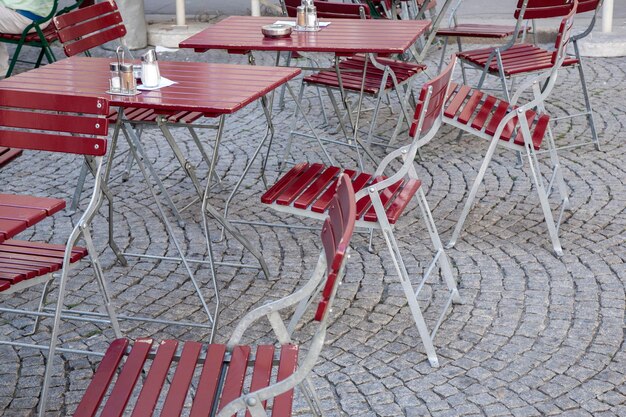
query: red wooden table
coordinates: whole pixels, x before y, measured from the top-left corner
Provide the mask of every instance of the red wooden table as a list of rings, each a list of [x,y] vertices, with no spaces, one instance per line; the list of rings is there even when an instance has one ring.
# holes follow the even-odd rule
[[[135,96],[108,95],[104,93],[109,88],[109,64],[113,59],[81,57],[75,56],[0,81],[0,89],[44,92],[69,93],[79,95],[108,97],[110,107],[150,109],[156,113],[191,112],[198,112],[208,117],[219,117],[216,143],[210,173],[217,158],[217,150],[223,129],[225,115],[231,114],[260,98],[298,75],[301,71],[296,68],[283,68],[190,62],[159,62],[161,75],[178,83],[171,86],[152,91],[145,91]],[[199,195],[206,204],[206,191],[198,181],[167,126],[167,120],[159,120],[159,126],[180,163],[192,180]],[[260,252],[249,243],[220,213],[207,203],[205,206],[208,212],[239,240],[259,261],[267,275],[267,268]],[[131,127],[126,130],[132,142],[131,151],[135,149],[141,153],[142,145]],[[142,158],[145,163],[149,163],[148,158]],[[166,224],[168,218],[162,213]],[[157,177],[153,170],[152,176]]]
[[[267,39],[261,32],[261,27],[282,20],[294,20],[289,18],[271,17],[231,16],[211,26],[183,41],[178,46],[182,48],[192,48],[199,53],[214,49],[223,49],[233,53],[246,53],[250,51],[324,52],[339,55],[352,55],[356,53],[389,54],[402,54],[430,27],[430,21],[424,20],[395,21],[380,19],[320,19],[332,23],[317,32],[302,32],[294,31],[289,38]]]
[[[200,112],[209,117],[214,117],[233,113],[261,97],[299,74],[300,70],[292,68],[254,67],[238,65],[191,62],[175,62],[159,61],[160,73],[166,77],[178,83],[159,90],[145,91],[136,96],[105,95],[109,100],[110,106],[120,107],[150,108],[157,112],[190,111]],[[108,90],[109,64],[114,59],[81,57],[75,56],[0,81],[0,89],[7,89],[56,92],[61,93],[66,92],[80,95],[101,96]]]
[[[339,89],[341,100],[348,115],[352,130],[353,139],[360,144],[357,132],[363,94],[363,82],[359,97],[355,118],[340,76],[339,57],[364,53],[374,66],[382,70],[386,67],[377,62],[375,56],[382,55],[401,54],[409,50],[414,57],[418,56],[414,46],[419,37],[429,29],[431,22],[427,20],[345,19],[319,19],[330,24],[315,32],[307,32],[293,31],[289,38],[266,38],[261,32],[261,27],[282,20],[295,20],[292,18],[276,17],[230,16],[179,43],[180,48],[191,48],[198,52],[203,52],[213,49],[222,49],[234,54],[249,54],[250,63],[254,63],[253,51],[257,51],[331,53],[335,55],[335,70],[339,79]],[[319,144],[320,139],[312,128],[304,113],[302,114]],[[328,154],[322,144],[322,149],[326,155],[330,159]],[[375,158],[364,148],[371,158]],[[362,77],[367,77],[364,70]],[[395,84],[395,77],[391,77]]]

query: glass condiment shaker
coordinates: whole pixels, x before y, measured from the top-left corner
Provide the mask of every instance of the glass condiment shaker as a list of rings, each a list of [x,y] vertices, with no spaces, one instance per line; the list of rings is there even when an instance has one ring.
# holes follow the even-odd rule
[[[136,87],[137,87],[135,78],[133,72],[133,68],[132,64],[128,63],[120,64],[121,91],[124,94],[135,94],[137,91]]]
[[[156,52],[154,50],[150,50],[141,56],[142,65],[141,80],[143,85],[147,87],[157,87],[160,83],[160,73],[158,65]]]
[[[119,93],[121,90],[120,66],[117,62],[112,62],[110,65],[109,91],[113,93]]]

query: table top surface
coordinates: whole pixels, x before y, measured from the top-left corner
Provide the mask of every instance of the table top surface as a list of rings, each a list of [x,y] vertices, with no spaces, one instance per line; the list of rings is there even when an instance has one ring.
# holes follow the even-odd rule
[[[334,53],[338,55],[351,55],[355,53],[396,54],[404,52],[430,27],[430,20],[411,20],[407,21],[378,19],[320,19],[320,21],[332,23],[317,32],[303,32],[293,31],[289,38],[266,38],[261,32],[262,26],[274,23],[279,20],[294,20],[293,18],[238,16],[230,16],[183,41],[178,45],[182,48],[192,48],[199,52],[204,52],[211,49],[225,49],[233,53],[243,53],[255,50],[280,51],[319,52]]]
[[[103,97],[109,100],[109,106],[149,108],[158,112],[189,111],[199,112],[212,117],[233,113],[297,76],[301,71],[296,68],[283,68],[243,65],[158,61],[161,75],[176,82],[174,85],[151,91],[144,91],[135,96],[110,95],[106,93],[109,86],[109,64],[114,58],[94,58],[77,56],[55,62],[36,69],[19,74],[0,81],[0,89],[8,89]]]

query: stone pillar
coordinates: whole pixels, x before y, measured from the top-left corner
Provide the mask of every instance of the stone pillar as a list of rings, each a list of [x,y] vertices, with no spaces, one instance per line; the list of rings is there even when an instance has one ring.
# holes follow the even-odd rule
[[[147,47],[147,29],[144,11],[144,0],[115,0],[119,8],[125,25],[127,30],[127,34],[124,38],[129,49],[141,49]]]

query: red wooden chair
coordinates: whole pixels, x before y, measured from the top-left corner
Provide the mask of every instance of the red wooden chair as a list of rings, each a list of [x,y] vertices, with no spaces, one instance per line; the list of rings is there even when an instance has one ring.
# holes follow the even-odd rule
[[[17,45],[15,51],[12,57],[7,71],[5,77],[9,77],[13,71],[17,62],[25,62],[30,64],[34,64],[35,68],[40,66],[45,55],[49,63],[56,61],[56,58],[50,45],[59,38],[58,37],[55,29],[51,24],[42,29],[43,23],[48,22],[53,16],[65,13],[79,6],[82,0],[79,0],[72,4],[58,11],[58,0],[53,0],[53,6],[51,12],[39,22],[34,21],[23,30],[21,34],[4,33],[0,33],[0,42]],[[35,62],[24,61],[19,58],[24,46],[39,48],[40,50],[39,56]]]
[[[322,251],[312,278],[300,289],[288,296],[255,309],[244,316],[226,344],[203,344],[196,342],[180,343],[172,339],[155,345],[151,339],[139,339],[131,347],[127,339],[118,339],[111,344],[75,412],[73,417],[112,416],[131,415],[136,417],[153,415],[159,397],[163,398],[160,416],[179,416],[181,412],[194,417],[216,415],[223,417],[232,416],[243,410],[253,416],[291,416],[295,386],[301,387],[315,415],[321,416],[321,408],[313,387],[307,377],[317,361],[324,342],[329,313],[339,284],[343,276],[355,223],[356,211],[354,193],[348,176],[344,176],[338,185],[321,232]],[[321,295],[314,318],[319,324],[304,358],[298,359],[300,347],[292,342],[290,330],[301,317],[302,313],[321,289]],[[253,347],[240,344],[242,336],[251,325],[264,317],[268,319],[278,343]],[[297,305],[297,309],[288,328],[278,313]],[[190,406],[184,403],[190,391],[195,393]],[[110,390],[110,396],[101,408],[102,400]],[[113,378],[117,368],[121,368],[117,380]],[[166,384],[167,373],[173,373],[173,377]],[[121,360],[130,349],[123,366]],[[145,378],[138,378],[143,371]]]
[[[53,318],[49,345],[38,345],[14,341],[0,340],[1,344],[47,350],[47,360],[39,406],[39,416],[43,415],[56,352],[75,351],[59,347],[58,335],[70,265],[88,255],[97,281],[116,337],[121,337],[120,330],[90,233],[90,224],[102,204],[102,162],[107,149],[108,103],[105,98],[84,97],[42,93],[0,90],[0,146],[9,146],[13,148],[83,155],[92,162],[96,175],[93,192],[87,208],[72,230],[65,245],[58,245],[10,239],[0,243],[0,296],[7,296],[37,284],[45,283],[42,299],[46,297],[50,281],[56,278],[59,288],[54,314],[38,311],[19,310],[2,307],[0,311],[37,316]],[[4,206],[5,218],[0,221],[0,230],[11,224],[16,228],[13,232],[25,229],[37,221],[62,209],[66,205],[63,200],[22,196],[0,195],[0,206]],[[74,246],[82,236],[86,248]]]
[[[485,48],[462,52],[458,54],[460,60],[483,71],[477,88],[481,88],[488,74],[498,76],[501,81],[502,87],[506,100],[510,102],[510,92],[507,79],[542,71],[550,71],[553,65],[552,56],[552,51],[527,43],[515,44],[513,39],[507,45],[497,48]],[[591,105],[585,80],[582,62],[578,48],[578,41],[589,34],[593,28],[596,16],[602,4],[602,0],[579,0],[576,13],[595,12],[590,25],[581,33],[572,38],[575,53],[575,57],[567,57],[562,64],[565,67],[578,67],[586,111],[580,114],[570,115],[565,117],[586,116],[591,132],[593,145],[599,150],[599,140],[597,134]],[[518,8],[515,15],[523,15],[525,19],[540,19],[566,15],[571,8],[572,0],[522,0],[518,0]]]
[[[451,302],[461,302],[452,270],[441,242],[413,163],[418,149],[432,139],[441,125],[443,107],[454,66],[454,61],[437,77],[422,86],[417,107],[410,131],[413,142],[392,152],[384,158],[374,174],[360,173],[353,170],[319,164],[299,163],[284,175],[262,196],[261,201],[278,211],[313,218],[322,218],[329,205],[337,178],[344,174],[349,175],[357,192],[357,227],[381,230],[391,256],[429,360],[432,366],[438,366],[438,360],[433,343],[433,338],[446,313]],[[406,268],[393,233],[394,227],[414,195],[420,208],[420,212],[426,224],[436,255],[415,289]],[[432,332],[428,331],[417,298],[423,285],[438,263],[449,292],[449,297]],[[398,159],[402,161],[401,168],[386,177],[385,172],[391,162]]]
[[[347,137],[348,135],[340,110],[332,90],[338,90],[342,93],[351,92],[359,94],[359,104],[361,99],[361,91],[366,95],[374,97],[375,103],[372,119],[368,132],[368,143],[372,139],[377,118],[383,98],[394,91],[397,96],[404,116],[409,122],[408,99],[411,92],[410,84],[414,77],[425,69],[424,65],[394,60],[389,58],[376,57],[369,55],[355,55],[341,60],[336,56],[335,70],[324,70],[305,76],[299,94],[299,100],[301,100],[306,86],[322,87],[326,89],[340,124],[341,129]],[[355,19],[364,18],[370,18],[368,5],[324,2],[315,1],[319,17],[323,18],[340,16]],[[355,129],[359,122],[361,105],[357,105],[357,113],[354,119],[348,100],[343,97],[351,126]]]
[[[437,36],[443,38],[443,44],[440,65],[441,69],[446,54],[449,38],[456,38],[459,53],[463,51],[462,42],[462,38],[466,38],[479,40],[481,39],[498,40],[503,41],[508,38],[513,42],[521,36],[523,42],[528,31],[529,27],[521,10],[526,8],[526,1],[519,2],[514,15],[516,19],[516,25],[510,25],[476,24],[474,23],[459,23],[457,19],[457,12],[463,1],[464,0],[457,0],[456,4],[452,7],[447,28],[440,28],[437,32]],[[464,83],[467,84],[467,80],[464,66],[461,65],[462,74]]]
[[[570,34],[577,1],[575,0],[570,7],[570,13],[562,20],[555,46],[555,50],[550,57],[551,70],[540,74],[523,84],[510,102],[505,101],[464,85],[456,85],[451,88],[444,116],[445,122],[489,141],[490,144],[456,226],[449,245],[454,246],[473,203],[487,168],[497,147],[501,146],[527,155],[529,159],[532,179],[537,190],[540,202],[554,250],[558,255],[563,254],[558,234],[564,210],[569,204],[566,186],[562,177],[562,170],[549,125],[550,117],[545,111],[544,102],[552,90],[556,81],[558,70],[566,59],[566,48],[570,41]],[[547,187],[542,175],[536,152],[546,145],[545,135],[548,137],[547,144],[553,169]],[[556,222],[553,217],[549,201],[552,188],[555,182],[561,196],[561,210]],[[523,105],[517,104],[521,95],[529,92],[533,95],[533,100]]]

